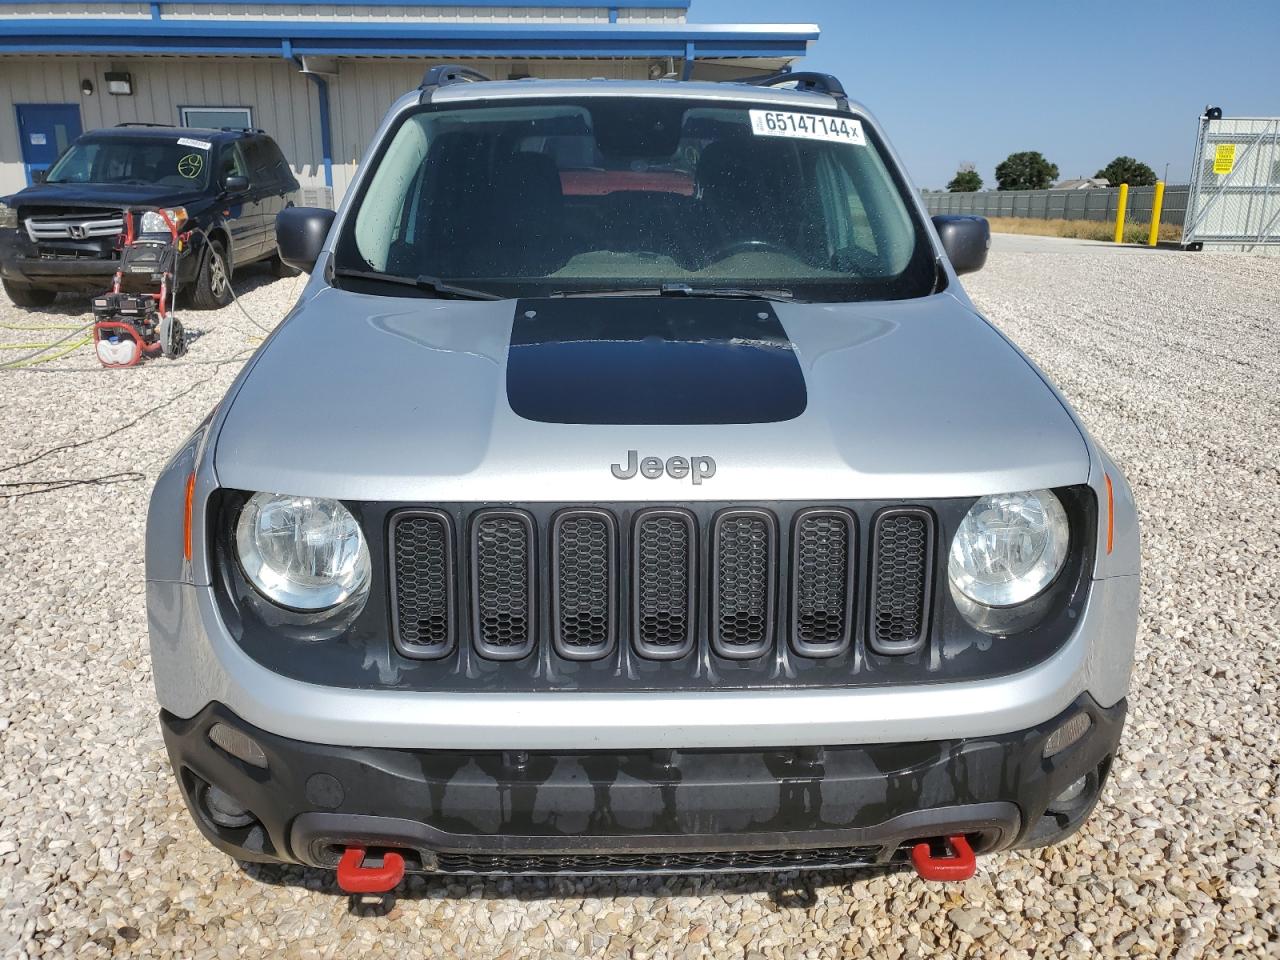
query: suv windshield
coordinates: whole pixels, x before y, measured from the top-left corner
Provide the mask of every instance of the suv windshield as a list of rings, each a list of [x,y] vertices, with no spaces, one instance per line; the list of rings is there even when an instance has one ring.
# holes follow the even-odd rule
[[[155,137],[114,136],[80,138],[54,165],[45,179],[45,183],[67,183],[169,186],[202,190],[208,182],[211,144],[207,141],[190,138],[168,140]]]
[[[851,114],[678,99],[590,98],[418,110],[403,119],[377,157],[338,242],[336,272],[379,274],[412,282],[420,278],[494,294],[520,296],[617,290],[758,290],[808,300],[890,299],[927,295],[934,283],[933,254],[873,131]],[[411,286],[389,284],[378,292],[412,291]]]

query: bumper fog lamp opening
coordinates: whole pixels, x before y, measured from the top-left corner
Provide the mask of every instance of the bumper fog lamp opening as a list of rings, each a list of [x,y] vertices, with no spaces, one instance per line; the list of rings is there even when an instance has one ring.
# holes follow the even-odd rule
[[[264,769],[268,766],[266,755],[260,746],[247,735],[235,728],[222,723],[215,723],[210,729],[208,735],[210,741],[226,752],[248,764]]]
[[[203,801],[205,809],[210,819],[219,826],[234,829],[242,828],[254,823],[255,819],[251,813],[230,794],[211,784],[204,791]]]
[[[1069,805],[1081,797],[1085,791],[1088,784],[1088,775],[1081,777],[1072,783],[1056,797],[1054,801],[1055,805]]]
[[[1060,753],[1076,743],[1087,734],[1092,725],[1091,719],[1087,713],[1078,713],[1070,718],[1052,732],[1045,742],[1043,750],[1043,755],[1046,759]]]

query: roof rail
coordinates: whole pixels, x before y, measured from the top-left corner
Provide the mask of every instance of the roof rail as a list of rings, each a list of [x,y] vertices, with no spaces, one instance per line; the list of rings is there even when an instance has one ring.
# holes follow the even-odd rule
[[[266,131],[261,128],[230,126],[223,126],[217,129],[222,132],[232,132],[254,134],[260,134],[265,135]]]
[[[777,87],[786,84],[794,84],[794,90],[827,94],[835,99],[842,108],[848,108],[848,96],[841,82],[834,75],[815,72],[792,72],[789,67],[772,74],[743,78],[728,82],[767,87]]]
[[[441,87],[457,83],[486,82],[491,81],[490,77],[474,69],[458,64],[444,64],[432,67],[425,74],[419,88],[423,93],[424,102],[431,91]]]
[[[172,128],[173,124],[158,122],[136,121],[128,121],[115,124],[116,128],[139,127]]]

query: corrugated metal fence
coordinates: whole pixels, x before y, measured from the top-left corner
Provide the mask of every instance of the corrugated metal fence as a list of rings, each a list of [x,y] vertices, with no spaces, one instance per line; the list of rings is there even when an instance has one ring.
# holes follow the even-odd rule
[[[929,214],[971,214],[989,217],[1015,217],[1049,219],[1115,221],[1119,191],[1118,187],[1101,189],[1017,191],[987,191],[960,193],[928,192],[923,194]],[[1185,218],[1189,186],[1184,184],[1166,186],[1161,223],[1168,225],[1182,226]],[[1126,221],[1132,223],[1150,223],[1154,187],[1132,187],[1129,191]]]

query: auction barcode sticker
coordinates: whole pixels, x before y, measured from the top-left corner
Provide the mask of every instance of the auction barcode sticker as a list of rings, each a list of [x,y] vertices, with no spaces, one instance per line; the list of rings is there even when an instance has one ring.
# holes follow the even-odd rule
[[[845,117],[765,110],[748,110],[753,132],[756,136],[775,136],[841,142],[864,146],[866,142],[862,126],[859,120]]]
[[[213,144],[207,141],[183,137],[178,139],[177,142],[180,145],[205,150],[210,150]]]

